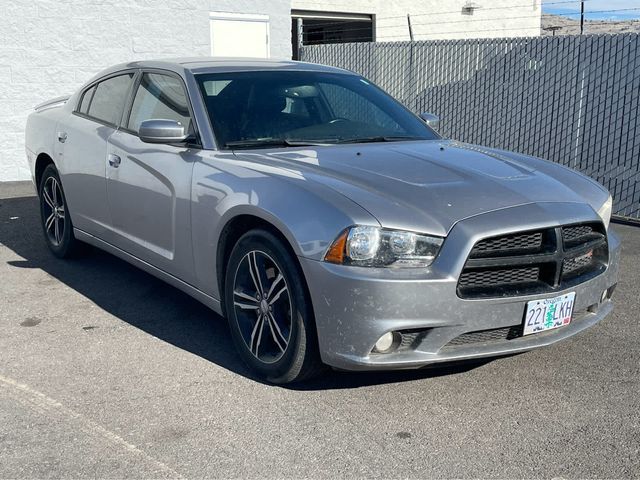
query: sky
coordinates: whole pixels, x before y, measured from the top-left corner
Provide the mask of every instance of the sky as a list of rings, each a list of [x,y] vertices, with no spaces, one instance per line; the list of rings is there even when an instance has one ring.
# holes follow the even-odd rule
[[[612,19],[615,20],[640,19],[640,0],[585,0],[585,6],[586,18],[594,20]],[[580,0],[569,3],[563,3],[568,0],[543,0],[543,12],[550,13],[568,15],[572,16],[580,13]],[[613,12],[610,10],[619,10],[622,9],[636,9],[629,11],[623,11]]]

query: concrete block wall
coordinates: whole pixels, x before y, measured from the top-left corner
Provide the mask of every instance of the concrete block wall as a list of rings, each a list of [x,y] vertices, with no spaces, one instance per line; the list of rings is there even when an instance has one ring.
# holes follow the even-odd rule
[[[182,56],[205,56],[211,54],[209,12],[268,14],[270,18],[271,58],[291,58],[291,8],[298,9],[366,13],[376,15],[377,36],[380,41],[407,40],[406,13],[414,14],[414,31],[418,39],[523,36],[539,35],[541,0],[524,0],[521,7],[500,11],[499,6],[513,7],[513,0],[494,0],[471,16],[463,18],[459,12],[467,0],[348,0],[333,0],[329,3],[322,0],[10,0],[0,5],[0,23],[2,30],[0,37],[0,181],[24,180],[29,178],[23,143],[25,121],[33,106],[48,99],[71,93],[97,72],[110,65],[133,60]]]
[[[27,116],[35,105],[51,98],[71,93],[96,73],[113,64],[135,60],[184,56],[210,56],[209,11],[220,11],[269,14],[271,22],[271,56],[290,58],[290,0],[12,0],[4,2],[0,8],[0,23],[3,31],[0,39],[0,181],[28,180],[30,176],[24,150],[24,128]]]
[[[292,8],[299,10],[314,10],[375,15],[376,27],[376,39],[381,42],[390,41],[406,41],[410,39],[406,16],[411,13],[415,40],[461,39],[466,38],[488,38],[534,36],[540,35],[541,19],[541,0],[497,0],[470,2],[466,0],[332,0],[330,4],[323,0],[292,0]],[[462,7],[470,3],[480,6],[472,15],[461,15]]]

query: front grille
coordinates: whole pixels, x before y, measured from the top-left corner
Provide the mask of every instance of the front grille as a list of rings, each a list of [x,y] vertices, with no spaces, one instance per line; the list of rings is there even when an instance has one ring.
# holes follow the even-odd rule
[[[593,224],[584,224],[582,225],[576,225],[566,226],[562,228],[562,236],[565,249],[572,249],[584,243],[596,240],[601,239],[603,235],[601,231]]]
[[[592,254],[585,254],[575,258],[565,259],[563,262],[563,266],[562,271],[563,275],[571,274],[582,269],[590,267],[592,260]]]
[[[522,336],[523,327],[521,325],[514,326],[480,331],[466,333],[459,336],[450,341],[446,346],[457,346],[475,343],[482,343],[495,341],[508,340]]]
[[[592,278],[605,270],[608,260],[608,249],[606,231],[601,223],[584,223],[508,234],[480,240],[474,246],[459,278],[457,287],[458,295],[462,298],[480,298],[514,296],[552,292],[564,289]]]
[[[540,249],[542,245],[543,237],[542,232],[535,232],[531,233],[526,233],[509,235],[485,239],[477,243],[472,253],[474,258],[490,256],[497,254],[512,254],[516,252],[534,251]]]
[[[565,242],[571,242],[585,237],[593,233],[593,227],[590,225],[576,225],[572,226],[567,226],[562,228],[563,238]]]
[[[397,332],[401,335],[401,341],[398,347],[398,351],[408,350],[412,350],[416,348],[416,346],[420,344],[426,336],[431,329],[419,329],[417,330],[406,330]]]
[[[536,282],[539,278],[540,269],[536,267],[518,268],[507,269],[485,270],[470,270],[463,272],[459,280],[459,285],[464,288],[475,287],[480,287],[488,284],[493,285],[498,285],[522,283]]]
[[[470,332],[462,334],[448,342],[442,349],[447,349],[453,347],[458,347],[473,344],[506,341],[521,338],[523,331],[523,324],[520,325]],[[587,315],[592,314],[594,309],[597,310],[597,304],[573,313],[571,323],[581,322]],[[547,332],[553,332],[558,329],[554,329]]]

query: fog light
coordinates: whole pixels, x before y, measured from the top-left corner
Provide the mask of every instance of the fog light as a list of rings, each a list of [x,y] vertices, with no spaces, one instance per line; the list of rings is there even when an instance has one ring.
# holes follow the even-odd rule
[[[374,351],[378,353],[388,353],[398,344],[397,339],[398,335],[394,332],[388,332],[381,336],[374,346]]]
[[[608,289],[605,289],[602,294],[600,302],[602,303],[607,299],[608,295]]]

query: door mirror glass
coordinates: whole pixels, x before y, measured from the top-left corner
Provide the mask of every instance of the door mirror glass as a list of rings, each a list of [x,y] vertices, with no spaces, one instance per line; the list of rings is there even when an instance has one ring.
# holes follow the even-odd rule
[[[150,119],[141,122],[139,129],[139,136],[142,141],[148,143],[181,143],[186,141],[190,138],[185,132],[184,126],[179,121],[164,119]]]
[[[437,131],[439,129],[440,125],[440,117],[434,114],[424,112],[426,113],[421,113],[419,116],[428,126]]]

